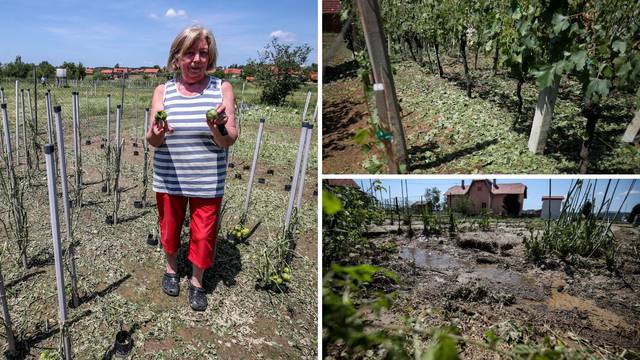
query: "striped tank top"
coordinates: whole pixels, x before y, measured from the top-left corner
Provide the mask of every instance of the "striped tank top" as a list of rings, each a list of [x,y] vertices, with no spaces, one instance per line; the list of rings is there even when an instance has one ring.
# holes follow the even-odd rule
[[[174,130],[172,134],[166,133],[164,143],[155,150],[153,165],[153,190],[157,192],[190,197],[214,198],[223,196],[226,173],[226,150],[215,143],[206,121],[206,113],[209,109],[214,108],[222,102],[221,80],[209,76],[209,82],[203,93],[192,96],[184,96],[178,92],[175,80],[166,81],[163,105],[167,115],[167,121]]]

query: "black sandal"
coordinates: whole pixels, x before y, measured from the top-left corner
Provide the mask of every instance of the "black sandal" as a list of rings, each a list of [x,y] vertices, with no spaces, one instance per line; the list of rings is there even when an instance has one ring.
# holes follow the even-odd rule
[[[180,277],[176,274],[165,273],[162,280],[162,288],[165,293],[170,296],[175,297],[179,295],[180,289]]]
[[[197,287],[189,281],[189,297],[188,295],[190,305],[193,310],[198,311],[204,311],[208,307],[208,303],[205,291],[202,287]]]

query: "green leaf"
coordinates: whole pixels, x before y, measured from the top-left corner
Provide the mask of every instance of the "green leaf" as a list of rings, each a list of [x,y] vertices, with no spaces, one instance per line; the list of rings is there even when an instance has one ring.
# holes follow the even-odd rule
[[[365,129],[361,129],[357,131],[353,138],[354,142],[355,142],[360,145],[364,144],[364,143],[367,139],[369,135],[369,132]]]
[[[341,210],[342,206],[341,201],[332,193],[323,189],[323,195],[322,202],[323,210],[324,214],[328,215],[332,215],[336,213]]]
[[[538,86],[541,89],[554,85],[553,84],[556,70],[554,65],[547,66],[538,71],[533,71],[532,74],[536,77]]]
[[[587,52],[584,50],[580,50],[571,54],[570,61],[574,63],[575,65],[576,70],[580,71],[583,70],[585,65],[586,61]]]
[[[437,343],[429,347],[426,352],[423,356],[423,360],[459,360],[457,345],[454,339],[450,337],[447,333],[441,332],[437,334],[436,333]]]
[[[598,102],[602,98],[607,96],[609,92],[610,81],[605,79],[601,79],[593,78],[587,86],[587,90],[585,94],[586,97],[593,100],[593,101]]]
[[[626,42],[621,40],[618,40],[613,42],[612,47],[613,50],[619,52],[622,56],[625,52],[627,47],[627,43]]]
[[[557,13],[555,13],[552,20],[553,30],[554,34],[558,34],[562,31],[568,28],[570,24],[568,18],[568,17],[562,15]]]
[[[626,78],[628,74],[632,69],[632,67],[630,63],[629,62],[625,62],[622,66],[619,67],[616,73],[616,76],[621,78],[626,79]]]

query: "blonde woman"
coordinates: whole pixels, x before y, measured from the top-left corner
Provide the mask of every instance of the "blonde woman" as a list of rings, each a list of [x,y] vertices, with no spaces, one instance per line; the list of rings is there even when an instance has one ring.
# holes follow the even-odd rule
[[[178,34],[171,45],[168,61],[168,70],[179,72],[176,77],[157,87],[154,92],[151,107],[151,122],[147,136],[148,143],[155,147],[153,166],[153,188],[156,193],[162,244],[166,255],[166,267],[162,282],[163,291],[169,296],[178,296],[180,291],[180,279],[177,273],[177,257],[180,244],[180,234],[188,205],[190,216],[190,238],[188,258],[192,265],[192,275],[189,280],[188,295],[190,306],[197,311],[204,311],[208,305],[202,279],[205,270],[212,266],[217,232],[216,225],[224,191],[226,172],[226,148],[232,145],[238,137],[235,122],[235,100],[231,84],[207,75],[207,71],[215,69],[217,56],[216,44],[212,32],[200,26],[190,26]],[[208,121],[205,113],[214,107],[220,115],[214,120]],[[155,114],[163,109],[167,115],[166,121],[155,121]]]

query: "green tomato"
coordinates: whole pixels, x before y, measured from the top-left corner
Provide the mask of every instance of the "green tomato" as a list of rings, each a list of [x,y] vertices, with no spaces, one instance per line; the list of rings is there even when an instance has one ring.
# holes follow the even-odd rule
[[[206,112],[206,117],[208,121],[212,121],[216,120],[219,115],[215,108],[212,108]]]
[[[249,229],[245,229],[247,228],[243,229],[242,228],[241,233],[242,237],[247,237],[249,234]]]
[[[277,285],[281,285],[283,283],[283,279],[279,276],[278,275],[275,281]]]
[[[163,121],[166,121],[167,117],[167,113],[163,110],[159,110],[155,115],[155,119],[156,123]]]
[[[283,273],[281,277],[282,277],[282,278],[285,282],[289,282],[291,278],[291,275],[290,274],[285,272],[286,273]]]
[[[290,271],[289,267],[284,267],[283,271],[285,272],[283,273],[290,273]]]

